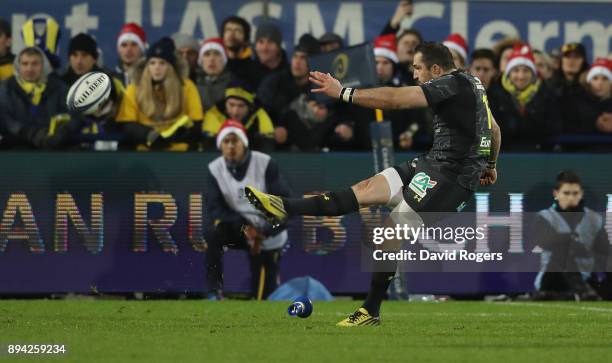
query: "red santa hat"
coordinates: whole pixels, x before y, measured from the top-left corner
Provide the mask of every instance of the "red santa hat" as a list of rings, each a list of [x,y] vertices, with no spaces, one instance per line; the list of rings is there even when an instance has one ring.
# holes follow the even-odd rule
[[[464,60],[467,60],[467,56],[468,46],[466,41],[461,35],[457,33],[453,33],[448,36],[443,42],[444,45],[451,50],[454,50],[460,54]]]
[[[387,34],[377,37],[374,42],[374,52],[375,56],[380,56],[385,57],[396,63],[400,62],[397,55],[397,42],[395,34]]]
[[[230,119],[227,119],[222,125],[218,133],[216,138],[216,142],[217,148],[220,148],[222,142],[225,137],[230,134],[233,133],[241,140],[247,148],[249,144],[247,135],[247,131],[242,123],[238,121]]]
[[[537,75],[537,69],[535,63],[535,59],[532,52],[531,47],[527,44],[523,44],[519,43],[514,46],[513,51],[508,59],[505,71],[506,77],[515,66],[523,65],[531,69],[534,75]]]
[[[122,28],[118,36],[117,43],[117,48],[119,48],[122,43],[126,41],[132,41],[138,44],[138,45],[144,54],[147,45],[146,40],[146,35],[142,27],[135,23],[126,23]]]
[[[202,42],[199,52],[198,63],[200,64],[202,60],[204,53],[209,50],[216,50],[221,53],[223,60],[225,66],[228,60],[226,50],[224,46],[222,38],[208,38]]]
[[[612,81],[612,60],[600,57],[596,59],[594,63],[591,66],[587,75],[587,82],[591,82],[594,77],[598,75],[602,75],[609,79],[608,80]]]

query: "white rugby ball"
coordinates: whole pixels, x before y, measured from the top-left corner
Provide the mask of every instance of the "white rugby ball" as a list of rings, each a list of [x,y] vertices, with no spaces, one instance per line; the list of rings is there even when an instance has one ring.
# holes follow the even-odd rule
[[[71,87],[68,93],[67,100],[67,106],[70,112],[84,115],[88,115],[96,112],[102,104],[106,102],[110,96],[111,90],[111,80],[107,74],[100,72],[89,72],[78,79]]]

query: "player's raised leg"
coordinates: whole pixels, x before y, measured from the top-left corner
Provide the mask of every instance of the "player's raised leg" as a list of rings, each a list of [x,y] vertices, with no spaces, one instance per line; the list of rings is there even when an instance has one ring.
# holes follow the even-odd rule
[[[245,194],[251,204],[263,213],[271,224],[276,225],[283,223],[288,218],[295,215],[328,216],[337,216],[355,212],[364,207],[387,204],[392,197],[390,184],[385,176],[381,173],[360,182],[347,189],[304,198],[283,198],[262,192],[251,186],[245,187]],[[401,189],[401,180],[398,176],[399,183]]]

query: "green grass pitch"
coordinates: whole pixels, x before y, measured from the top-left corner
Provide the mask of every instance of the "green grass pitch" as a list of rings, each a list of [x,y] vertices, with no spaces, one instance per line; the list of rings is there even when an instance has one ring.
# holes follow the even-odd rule
[[[279,302],[228,301],[216,302],[190,300],[176,301],[40,300],[5,300],[0,302],[0,361],[15,361],[24,357],[9,356],[6,352],[7,343],[26,344],[60,343],[66,345],[68,352],[62,357],[29,357],[36,360],[86,362],[369,362],[530,362],[612,362],[612,303],[528,303],[444,302],[432,303],[384,302],[381,327],[339,328],[334,324],[360,305],[355,301],[315,302],[313,315],[307,319],[289,317],[285,311],[289,303]]]

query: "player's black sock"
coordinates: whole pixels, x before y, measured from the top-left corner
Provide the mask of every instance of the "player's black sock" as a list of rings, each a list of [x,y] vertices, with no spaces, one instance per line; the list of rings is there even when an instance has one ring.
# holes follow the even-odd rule
[[[352,189],[348,188],[346,190],[328,193],[316,196],[304,198],[283,198],[283,202],[285,210],[289,215],[333,216],[343,215],[359,210],[359,204]]]
[[[393,268],[392,272],[385,272],[381,271],[373,273],[371,283],[370,289],[368,293],[367,297],[362,306],[362,307],[366,309],[371,316],[379,316],[380,312],[380,307],[386,295],[386,292],[395,274],[395,268]]]

